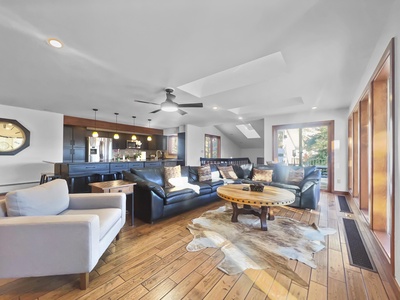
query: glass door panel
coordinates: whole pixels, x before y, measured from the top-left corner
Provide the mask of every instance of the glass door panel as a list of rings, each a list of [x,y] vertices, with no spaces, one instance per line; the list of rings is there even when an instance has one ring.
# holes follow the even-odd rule
[[[321,189],[326,190],[328,187],[329,164],[328,163],[329,146],[328,126],[314,126],[312,127],[286,128],[277,130],[277,160],[282,163],[295,166],[315,166],[321,170],[322,179],[321,180]]]

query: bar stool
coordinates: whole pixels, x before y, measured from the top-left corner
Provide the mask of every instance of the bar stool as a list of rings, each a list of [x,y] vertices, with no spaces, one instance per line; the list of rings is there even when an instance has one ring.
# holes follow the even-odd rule
[[[109,173],[107,174],[99,174],[100,178],[100,182],[113,180],[117,180],[117,173]]]
[[[61,178],[61,176],[60,175],[56,175],[53,173],[41,173],[40,184],[43,184],[47,182],[51,181],[55,179]]]

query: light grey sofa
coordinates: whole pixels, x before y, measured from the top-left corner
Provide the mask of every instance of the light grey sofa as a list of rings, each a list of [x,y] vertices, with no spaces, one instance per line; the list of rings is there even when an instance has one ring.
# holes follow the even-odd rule
[[[80,289],[86,289],[89,283],[89,273],[96,265],[101,256],[111,243],[118,235],[125,222],[126,198],[125,193],[105,194],[68,194],[68,187],[66,181],[61,178],[48,183],[30,188],[7,193],[5,200],[0,200],[0,278],[11,278],[71,274],[80,274]]]

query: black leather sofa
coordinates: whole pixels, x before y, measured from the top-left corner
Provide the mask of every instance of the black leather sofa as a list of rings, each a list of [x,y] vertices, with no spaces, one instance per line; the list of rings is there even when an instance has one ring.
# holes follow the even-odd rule
[[[288,174],[291,169],[298,169],[299,167],[276,164],[277,165],[259,165],[252,168],[273,170],[272,181],[270,182],[261,182],[263,184],[285,189],[295,193],[295,202],[289,206],[302,208],[315,209],[317,208],[320,198],[320,189],[321,171],[314,166],[304,167],[304,178],[299,182],[292,182],[288,180]],[[258,181],[256,182],[252,181],[253,170],[247,177],[242,175],[244,173],[239,170],[240,166],[234,166],[234,170],[238,177],[235,183],[249,183],[247,184],[261,183]]]
[[[164,180],[164,168],[149,168],[131,169],[130,172],[123,171],[124,179],[138,183],[134,186],[134,213],[136,217],[148,223],[152,223],[157,220],[184,212],[209,203],[220,200],[216,192],[217,188],[225,183],[221,180],[211,180],[199,182],[197,170],[199,167],[181,166],[181,177],[188,177],[188,183],[200,186],[200,194],[196,193],[194,190],[187,188],[166,188]]]

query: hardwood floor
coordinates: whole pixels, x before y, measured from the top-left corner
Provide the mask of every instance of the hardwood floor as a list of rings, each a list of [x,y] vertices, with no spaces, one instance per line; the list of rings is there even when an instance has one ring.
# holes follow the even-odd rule
[[[331,227],[337,229],[337,233],[326,238],[326,248],[315,254],[316,270],[294,260],[289,261],[290,267],[309,283],[308,288],[303,288],[275,270],[248,270],[235,276],[228,276],[215,267],[223,258],[223,253],[219,250],[210,248],[197,252],[187,252],[185,246],[193,239],[186,226],[191,219],[198,217],[204,211],[222,206],[226,203],[221,201],[151,225],[135,220],[135,227],[128,226],[130,220],[122,230],[120,240],[110,246],[90,275],[90,285],[86,291],[79,290],[79,275],[52,276],[36,278],[10,279],[0,279],[0,299],[319,299],[400,299],[400,294],[390,272],[387,261],[374,239],[356,206],[350,200],[350,205],[355,214],[340,213],[335,194],[322,193],[318,211],[310,211],[291,208],[274,208],[275,214],[294,218],[310,224],[314,222],[322,227]],[[349,265],[346,242],[342,221],[342,217],[352,217],[359,221],[360,229],[378,270],[378,274]]]

